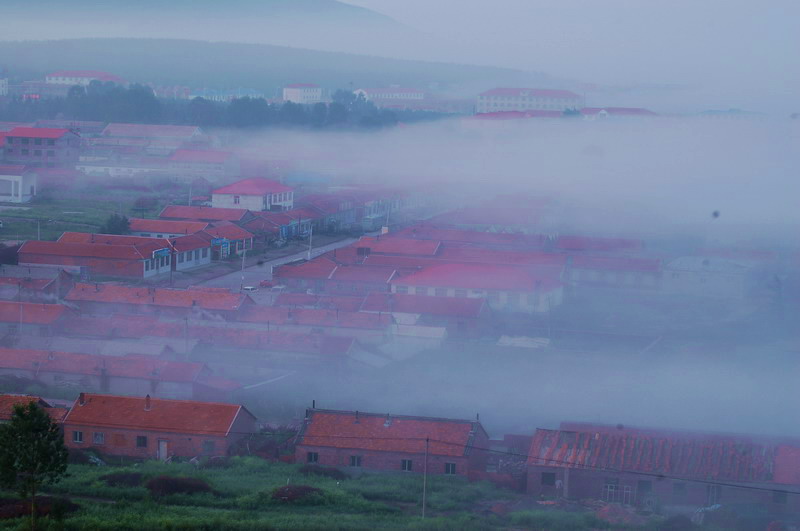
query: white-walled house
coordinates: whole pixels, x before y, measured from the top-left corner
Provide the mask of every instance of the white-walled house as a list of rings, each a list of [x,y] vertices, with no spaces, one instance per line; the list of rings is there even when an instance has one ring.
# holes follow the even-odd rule
[[[252,178],[242,180],[212,191],[212,208],[222,208],[245,209],[252,211],[279,211],[292,209],[294,205],[293,188],[284,185],[274,180],[262,178]]]
[[[289,85],[283,88],[283,101],[305,105],[310,105],[325,102],[324,91],[318,84],[299,83]]]
[[[21,203],[30,201],[36,194],[37,186],[37,175],[34,171],[23,165],[0,165],[0,201],[16,203]]]

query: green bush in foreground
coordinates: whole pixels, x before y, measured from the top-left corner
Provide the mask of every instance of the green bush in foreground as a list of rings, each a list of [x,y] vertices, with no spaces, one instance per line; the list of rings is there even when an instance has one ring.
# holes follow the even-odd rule
[[[578,513],[547,511],[522,511],[509,514],[509,518],[511,523],[516,526],[522,526],[533,529],[545,529],[549,531],[562,531],[585,530],[608,529],[612,526],[607,522],[598,518],[594,514],[588,513]]]

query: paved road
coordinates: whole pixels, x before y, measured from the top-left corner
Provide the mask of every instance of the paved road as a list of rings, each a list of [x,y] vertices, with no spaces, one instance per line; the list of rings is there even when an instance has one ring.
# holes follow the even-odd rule
[[[272,268],[295,260],[306,259],[308,255],[307,251],[303,251],[291,255],[263,262],[262,265],[255,265],[245,268],[244,271],[237,271],[206,281],[199,283],[199,285],[211,287],[224,287],[235,291],[239,290],[241,286],[258,286],[261,280],[271,280],[272,276]],[[346,238],[321,247],[313,248],[312,253],[312,258],[334,249],[343,247],[351,244],[358,240],[355,238]]]

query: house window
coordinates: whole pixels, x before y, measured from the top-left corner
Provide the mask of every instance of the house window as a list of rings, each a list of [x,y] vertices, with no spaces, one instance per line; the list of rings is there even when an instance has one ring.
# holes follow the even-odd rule
[[[403,294],[407,294],[408,292],[408,287],[406,286],[396,286],[395,288],[395,292],[398,293]]]
[[[673,496],[677,497],[681,497],[685,496],[687,491],[685,483],[677,482],[673,484],[672,492],[673,490]]]
[[[212,440],[205,440],[207,441],[203,441],[202,446],[203,453],[208,454],[213,454],[215,451],[215,442]]]
[[[151,261],[147,260],[143,263],[145,263],[145,271],[149,271],[150,269],[150,262]]]
[[[83,443],[83,435],[82,431],[73,431],[72,434],[73,435],[72,439],[74,443]]]
[[[27,155],[29,154],[29,150],[27,149],[22,149],[21,152],[22,155]]]
[[[202,251],[202,258],[206,258],[208,255],[208,248],[203,248]]]
[[[29,143],[29,139],[27,138],[23,138],[22,137],[21,142],[24,145],[28,145]]]
[[[147,436],[141,436],[141,435],[136,437],[136,447],[139,448],[147,448],[148,444],[148,440]]]
[[[307,462],[310,463],[318,463],[319,457],[318,453],[316,452],[308,452],[307,455]]]
[[[445,463],[445,471],[444,473],[448,475],[455,475],[456,473],[456,463]]]
[[[467,290],[463,289],[456,289],[455,292],[455,297],[467,297]]]
[[[546,486],[555,486],[556,482],[556,474],[553,472],[542,472],[541,475],[541,485]]]
[[[773,503],[780,504],[787,504],[788,500],[788,493],[785,491],[773,491],[772,496]]]
[[[362,457],[360,456],[350,456],[350,466],[353,467],[361,467],[361,461]]]
[[[40,150],[34,150],[34,155],[36,156],[40,156],[42,155],[42,151]]]
[[[435,296],[447,296],[447,289],[445,288],[435,288]]]
[[[55,140],[53,139],[48,139],[47,144],[49,146],[54,146],[55,144]]]
[[[185,253],[179,253],[178,256],[178,263],[183,263],[184,261]]]
[[[639,480],[637,484],[637,493],[640,495],[646,495],[652,492],[652,482],[648,480]]]
[[[415,294],[418,295],[427,295],[428,291],[428,288],[424,287],[416,287],[415,290]]]
[[[93,444],[101,445],[105,444],[105,440],[104,433],[102,432],[94,432],[93,435]]]
[[[408,472],[412,471],[413,464],[412,460],[408,459],[403,459],[401,462],[401,467],[402,471],[408,471]]]
[[[194,250],[194,260],[198,260],[199,258],[199,249],[195,249],[197,250]]]
[[[240,196],[236,195],[235,197],[234,195],[234,204],[240,204]]]
[[[56,155],[55,154],[54,150],[47,150],[47,155],[48,157],[52,157]]]

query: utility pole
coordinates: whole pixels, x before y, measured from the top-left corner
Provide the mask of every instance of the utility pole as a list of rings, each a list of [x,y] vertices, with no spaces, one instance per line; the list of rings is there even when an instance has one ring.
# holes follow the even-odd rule
[[[427,476],[428,453],[429,449],[429,437],[426,437],[425,442],[424,464],[423,467],[423,487],[422,510],[422,518],[425,519],[426,505]]]
[[[310,225],[309,238],[309,245],[308,249],[307,258],[309,260],[311,260],[312,256],[311,257],[312,253],[313,231],[313,225]]]
[[[40,221],[41,220],[37,219],[37,240],[41,240],[40,229]]]
[[[243,251],[242,256],[241,277],[240,292],[244,291],[243,290],[244,284],[244,274],[245,266],[246,252],[246,248],[244,248]]]

